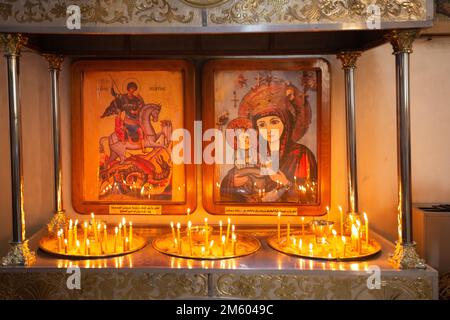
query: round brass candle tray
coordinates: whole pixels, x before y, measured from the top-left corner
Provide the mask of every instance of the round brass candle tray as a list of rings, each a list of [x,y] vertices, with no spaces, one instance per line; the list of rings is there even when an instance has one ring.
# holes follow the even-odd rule
[[[313,234],[306,234],[297,233],[291,233],[288,240],[287,234],[281,234],[278,240],[278,233],[268,238],[267,242],[269,246],[276,250],[285,254],[304,258],[326,260],[349,261],[366,259],[381,252],[381,245],[371,238],[368,244],[363,238],[361,241],[353,240],[349,236],[343,237],[336,237],[332,236],[320,238]]]
[[[224,234],[221,238],[220,234],[215,234],[208,231],[208,245],[206,245],[206,238],[192,233],[190,239],[187,233],[183,232],[180,236],[180,242],[176,241],[171,233],[164,234],[152,240],[152,246],[158,251],[164,254],[177,257],[191,259],[214,260],[235,258],[249,255],[259,250],[261,246],[259,240],[251,236],[238,234],[235,235],[234,242],[230,237],[223,243]]]
[[[39,248],[45,252],[64,258],[83,259],[90,259],[114,257],[124,255],[135,252],[145,247],[147,243],[146,239],[137,235],[133,235],[131,239],[127,238],[128,242],[125,241],[124,237],[116,237],[112,234],[108,234],[106,242],[104,238],[100,241],[93,238],[89,237],[89,247],[81,240],[78,247],[76,244],[76,240],[74,238],[72,243],[66,247],[63,243],[58,243],[59,241],[57,237],[44,236],[39,243]],[[83,240],[83,233],[81,231],[77,239]]]

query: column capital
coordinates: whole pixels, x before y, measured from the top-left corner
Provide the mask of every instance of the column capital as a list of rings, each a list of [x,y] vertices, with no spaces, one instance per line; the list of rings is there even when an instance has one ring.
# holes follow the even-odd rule
[[[26,45],[28,41],[27,37],[21,34],[1,33],[0,36],[0,42],[5,56],[16,56],[20,55],[22,47]]]
[[[354,68],[356,68],[356,63],[357,59],[362,55],[361,51],[343,51],[337,54],[337,58],[341,60],[343,69]]]
[[[390,32],[385,36],[387,40],[389,40],[393,48],[393,54],[404,53],[413,53],[412,46],[414,41],[417,37],[419,35],[420,31],[416,29],[407,29],[405,30],[394,30]]]
[[[56,70],[60,71],[62,67],[62,64],[64,60],[64,58],[62,55],[54,54],[47,54],[45,53],[41,55],[47,60],[47,61],[49,65],[49,69],[52,70]]]

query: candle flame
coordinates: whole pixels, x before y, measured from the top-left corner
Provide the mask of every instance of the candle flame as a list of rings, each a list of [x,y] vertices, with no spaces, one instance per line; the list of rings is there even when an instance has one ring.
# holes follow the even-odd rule
[[[189,219],[188,224],[188,228],[190,229],[192,225],[192,223]]]
[[[336,236],[337,234],[336,230],[333,229],[332,232],[333,236]]]
[[[117,236],[118,232],[118,227],[115,227],[115,233]]]
[[[236,241],[236,234],[233,233],[232,236],[232,241]]]
[[[343,243],[345,244],[346,243],[346,239],[345,236],[342,236],[341,238]]]
[[[363,216],[366,223],[368,222],[368,218],[366,212],[363,212]]]
[[[220,227],[222,227],[223,224],[221,219],[219,222]]]
[[[214,240],[211,240],[209,246],[211,248],[212,248],[214,244]]]
[[[224,244],[226,240],[226,236],[224,234],[222,237],[222,244]]]
[[[180,229],[181,227],[181,225],[179,221],[177,224],[177,229]]]
[[[342,206],[339,205],[338,208],[338,209],[341,213],[343,211]]]
[[[187,208],[187,215],[189,215],[191,210],[190,208]]]
[[[80,247],[80,241],[78,240],[76,240],[76,246],[79,247]]]
[[[170,223],[171,228],[174,228],[174,223],[172,220]]]
[[[126,221],[125,217],[122,217],[122,224],[123,226],[126,225]]]
[[[281,212],[279,210],[278,212],[278,218],[282,217],[281,216]]]
[[[91,218],[94,219],[95,217],[95,216],[94,212],[91,212]]]

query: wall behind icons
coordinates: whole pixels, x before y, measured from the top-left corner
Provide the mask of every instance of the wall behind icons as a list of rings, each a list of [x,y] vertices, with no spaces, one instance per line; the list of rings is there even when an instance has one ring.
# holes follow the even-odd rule
[[[395,85],[395,66],[390,45],[384,45],[366,52],[359,60],[356,72],[357,112],[357,137],[360,202],[360,210],[368,213],[373,229],[392,240],[397,236],[397,175]],[[450,202],[450,149],[448,145],[450,138],[450,105],[448,94],[450,83],[450,38],[443,37],[430,40],[420,39],[416,41],[411,59],[411,107],[413,198],[415,202]],[[35,53],[26,51],[21,58],[21,78],[24,160],[25,206],[28,237],[44,226],[53,216],[53,181],[50,94],[50,82],[46,61]],[[337,205],[347,206],[344,88],[343,75],[340,62],[333,56],[324,56],[331,63],[332,95],[332,202],[333,218],[337,217]],[[11,239],[11,202],[9,140],[9,128],[6,83],[6,69],[5,58],[0,61],[0,256],[6,253],[8,243]],[[76,216],[71,206],[70,75],[70,61],[66,60],[61,75],[61,90],[64,196],[64,204],[69,216]],[[207,214],[201,206],[201,173],[198,169],[198,207],[191,217],[194,222],[201,222]],[[239,224],[266,224],[275,223],[277,219],[270,217],[257,218],[239,217]],[[153,224],[165,224],[177,219],[181,222],[187,222],[187,217],[162,216],[151,218]],[[135,223],[149,223],[150,217],[132,216]],[[209,220],[214,223],[222,218],[208,215]],[[105,218],[112,222],[121,218],[112,216]],[[284,218],[295,222],[299,222],[298,218]]]

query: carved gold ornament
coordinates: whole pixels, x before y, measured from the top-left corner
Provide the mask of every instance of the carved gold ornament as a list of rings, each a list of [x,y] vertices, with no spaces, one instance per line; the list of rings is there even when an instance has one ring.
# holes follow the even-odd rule
[[[24,36],[21,34],[0,34],[0,40],[5,56],[18,55],[20,55],[21,50],[23,46],[27,45],[28,38]]]
[[[392,256],[389,260],[392,265],[397,268],[402,269],[426,269],[426,266],[424,260],[420,258],[416,250],[416,243],[403,243],[397,240],[395,250]]]
[[[210,20],[215,24],[247,24],[270,23],[295,23],[340,22],[346,21],[357,22],[357,21],[364,22],[370,18],[371,12],[366,8],[374,2],[370,0],[326,0],[306,1],[284,0],[240,0],[230,2],[221,7],[210,15]],[[380,0],[375,3],[380,7],[381,17],[382,21],[414,20],[425,19],[426,13],[425,1],[421,0]]]
[[[361,52],[359,51],[345,51],[338,54],[337,53],[337,58],[341,60],[343,68],[343,69],[352,68],[356,68],[356,64],[357,60],[361,55]]]
[[[24,241],[23,243],[10,243],[10,250],[6,256],[2,260],[2,265],[5,266],[21,265],[28,266],[34,264],[36,258],[34,252],[31,252],[28,245],[28,241]]]
[[[61,70],[63,61],[64,61],[64,57],[62,55],[48,54],[42,54],[42,55],[47,61],[49,65],[49,69],[52,70],[56,70],[60,71]],[[50,229],[50,224],[52,227],[52,229],[57,228],[54,230],[58,230],[63,227],[64,227],[65,224],[67,219],[64,212],[63,211],[61,212],[57,212],[52,219],[52,220],[49,225],[49,231]]]
[[[388,300],[405,299],[432,299],[432,279],[425,279],[421,277],[382,277],[381,284],[381,288],[377,290],[370,290],[367,286],[367,276],[350,276],[328,275],[324,276],[286,275],[250,275],[228,274],[213,274],[213,286],[217,291],[214,295],[225,298],[256,299],[274,299],[293,300],[312,299],[316,300],[339,299],[353,300],[354,299],[384,299]]]
[[[394,30],[386,35],[386,37],[391,43],[393,48],[394,54],[401,53],[412,53],[412,46],[414,41],[419,35],[419,30]]]

